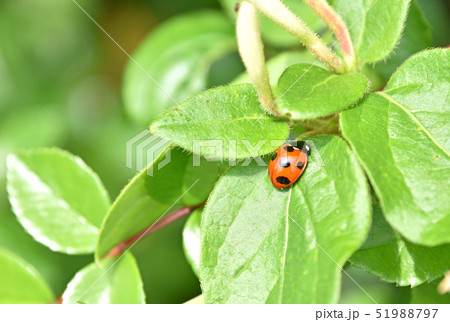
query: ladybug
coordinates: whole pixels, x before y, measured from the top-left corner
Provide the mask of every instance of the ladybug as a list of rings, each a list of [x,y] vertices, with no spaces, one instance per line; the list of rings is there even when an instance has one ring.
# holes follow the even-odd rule
[[[298,141],[295,143],[282,145],[272,156],[270,161],[268,170],[270,179],[275,188],[280,189],[288,187],[297,181],[304,171],[307,165],[308,157],[310,150],[309,145],[303,141]]]

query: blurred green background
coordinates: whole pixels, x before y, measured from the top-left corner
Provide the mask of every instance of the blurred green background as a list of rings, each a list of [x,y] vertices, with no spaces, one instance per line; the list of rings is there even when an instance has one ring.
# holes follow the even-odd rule
[[[78,155],[100,175],[112,199],[136,172],[125,167],[125,142],[146,128],[130,119],[125,113],[121,93],[122,78],[128,58],[86,15],[72,0],[2,0],[0,6],[0,246],[14,252],[35,267],[51,286],[55,294],[61,294],[67,283],[79,269],[92,261],[92,256],[69,256],[53,252],[33,240],[17,221],[9,206],[5,188],[5,159],[7,154],[18,149],[46,146],[58,146]],[[199,283],[184,257],[182,247],[182,230],[184,222],[182,220],[159,231],[137,245],[133,250],[143,277],[148,303],[181,303],[201,293]],[[166,20],[174,16],[202,9],[223,10],[218,0],[111,0],[95,1],[77,0],[79,4],[130,54],[151,31]],[[381,303],[408,303],[412,295],[409,288],[395,288],[391,285],[379,282],[379,278],[350,267],[348,273]],[[449,29],[448,3],[444,0],[421,0],[420,4],[431,26],[435,46],[449,46]],[[214,63],[209,72],[207,87],[229,82],[244,70],[235,51]],[[344,275],[342,303],[370,303],[370,299]],[[267,46],[266,50],[269,57],[281,52],[280,48]]]

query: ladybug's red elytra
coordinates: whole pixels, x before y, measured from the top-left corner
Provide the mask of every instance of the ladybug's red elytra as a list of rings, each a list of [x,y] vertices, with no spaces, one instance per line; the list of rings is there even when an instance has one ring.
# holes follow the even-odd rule
[[[275,188],[280,189],[288,187],[297,181],[304,171],[307,165],[310,148],[306,142],[302,141],[298,141],[292,144],[284,144],[273,154],[270,161],[268,170],[270,179]]]

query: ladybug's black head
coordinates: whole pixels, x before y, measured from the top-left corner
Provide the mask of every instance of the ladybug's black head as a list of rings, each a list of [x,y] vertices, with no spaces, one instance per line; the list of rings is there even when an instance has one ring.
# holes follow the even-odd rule
[[[296,144],[297,147],[302,151],[307,154],[311,153],[310,152],[310,148],[308,144],[304,141],[297,141]]]

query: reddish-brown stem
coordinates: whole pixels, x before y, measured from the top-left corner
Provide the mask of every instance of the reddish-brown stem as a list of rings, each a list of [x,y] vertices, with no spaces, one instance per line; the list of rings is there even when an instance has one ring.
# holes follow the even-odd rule
[[[58,297],[55,301],[50,303],[51,304],[62,304],[63,298],[62,300],[62,295]]]
[[[184,207],[177,210],[159,220],[145,229],[126,240],[121,242],[112,249],[104,258],[110,258],[115,257],[121,254],[132,245],[142,238],[143,238],[177,220],[197,209],[203,207],[205,203],[202,203],[197,205]]]
[[[325,0],[304,0],[329,27],[335,35],[341,47],[344,60],[347,69],[351,69],[354,67],[355,59],[353,46],[348,29],[346,25],[342,19]]]

